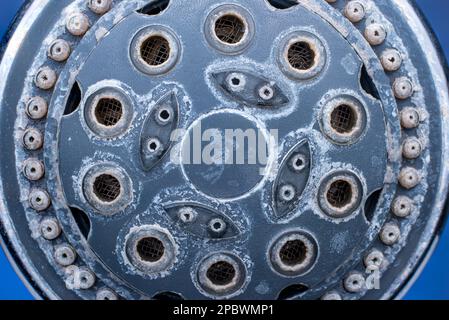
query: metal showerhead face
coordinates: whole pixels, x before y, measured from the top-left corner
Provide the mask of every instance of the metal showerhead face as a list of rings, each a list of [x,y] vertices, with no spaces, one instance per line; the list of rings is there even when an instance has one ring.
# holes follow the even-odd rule
[[[388,299],[401,296],[433,246],[444,216],[449,183],[447,118],[449,103],[444,65],[432,35],[411,2],[403,0],[338,0],[192,1],[168,0],[146,1],[122,0],[34,0],[23,9],[2,50],[0,93],[0,230],[4,245],[34,290],[43,298],[116,300],[121,299]]]

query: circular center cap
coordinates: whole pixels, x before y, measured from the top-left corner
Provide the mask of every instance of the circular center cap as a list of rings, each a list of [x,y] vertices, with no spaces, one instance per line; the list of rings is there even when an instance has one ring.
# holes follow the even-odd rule
[[[181,159],[185,174],[188,180],[193,184],[195,188],[207,195],[217,198],[224,199],[238,198],[250,192],[262,181],[269,158],[269,151],[266,131],[258,125],[245,114],[231,110],[210,114],[197,121],[192,125],[184,139],[182,146],[182,154]]]

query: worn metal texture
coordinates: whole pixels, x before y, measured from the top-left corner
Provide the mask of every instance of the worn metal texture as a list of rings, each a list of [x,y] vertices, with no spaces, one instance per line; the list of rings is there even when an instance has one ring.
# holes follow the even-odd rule
[[[3,152],[0,158],[0,217],[2,238],[8,251],[37,297],[55,299],[389,299],[400,297],[433,248],[446,211],[448,180],[448,92],[445,64],[428,29],[411,2],[402,0],[368,0],[230,1],[192,0],[187,7],[182,0],[161,1],[125,0],[120,1],[34,0],[26,4],[5,48],[0,67],[0,133]],[[227,163],[228,148],[222,154],[226,162],[203,158],[209,143],[227,131],[250,133],[240,141],[250,152]],[[266,156],[251,162],[260,149],[267,150]],[[239,152],[238,138],[231,152]]]

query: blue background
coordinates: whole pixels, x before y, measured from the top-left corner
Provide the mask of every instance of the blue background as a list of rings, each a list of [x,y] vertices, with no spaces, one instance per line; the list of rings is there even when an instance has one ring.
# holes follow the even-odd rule
[[[447,225],[443,233],[442,238],[438,247],[421,276],[409,292],[405,299],[449,299],[449,225]],[[417,0],[417,1],[436,33],[447,56],[449,56],[449,36],[447,31],[449,30],[449,0]],[[32,297],[14,272],[1,249],[0,250],[0,299],[32,299]],[[4,34],[10,22],[22,4],[23,0],[3,0],[0,4],[0,37]]]

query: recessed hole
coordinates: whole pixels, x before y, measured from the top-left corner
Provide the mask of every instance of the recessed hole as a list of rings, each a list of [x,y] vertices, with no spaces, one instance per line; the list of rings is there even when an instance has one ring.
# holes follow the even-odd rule
[[[298,70],[309,70],[314,66],[315,62],[316,54],[309,43],[304,41],[299,41],[294,43],[289,47],[288,52],[288,61],[291,67]]]
[[[309,287],[305,285],[301,284],[296,284],[285,288],[279,293],[278,300],[288,300],[293,299],[309,290]]]
[[[353,131],[357,124],[358,118],[357,114],[352,106],[345,104],[341,104],[335,108],[332,112],[331,117],[331,127],[336,131],[341,134],[347,134]]]
[[[138,12],[143,14],[150,15],[157,15],[163,12],[168,6],[170,1],[168,0],[156,0],[158,1],[153,1],[149,4],[145,6],[140,10]]]
[[[384,189],[379,189],[381,190],[377,190],[370,195],[365,204],[365,210],[364,210],[367,221],[371,222],[374,216],[375,211],[381,195],[383,190]]]
[[[232,79],[231,81],[234,86],[239,86],[241,82],[239,78],[232,78]]]
[[[160,119],[164,120],[165,121],[169,120],[171,116],[170,112],[167,110],[161,110],[161,112],[159,114]]]
[[[278,9],[287,9],[296,5],[298,5],[298,3],[294,0],[269,0],[267,1],[271,4],[270,5]]]
[[[162,241],[154,237],[146,237],[138,241],[136,250],[138,254],[143,261],[154,263],[160,261],[164,255],[165,251],[165,247]]]
[[[95,194],[101,201],[106,202],[112,202],[116,200],[120,196],[121,192],[121,185],[117,178],[107,174],[103,174],[96,178],[93,185],[93,190]]]
[[[327,192],[326,197],[330,205],[336,208],[342,208],[349,204],[352,198],[353,192],[351,184],[347,181],[343,180],[337,180],[331,184]]]
[[[154,67],[159,66],[165,63],[169,60],[170,56],[170,50],[171,52],[170,45],[168,40],[161,36],[151,36],[143,42],[140,49],[140,55],[143,60],[149,65]]]
[[[76,223],[81,233],[84,237],[86,239],[88,239],[90,232],[91,228],[91,224],[90,220],[88,216],[85,212],[78,208],[74,207],[69,208]]]
[[[163,292],[159,293],[154,296],[153,295],[153,300],[162,301],[180,301],[185,300],[181,295],[173,292]]]
[[[364,91],[373,97],[379,100],[380,98],[379,93],[373,81],[373,80],[369,75],[365,66],[363,66],[360,75],[360,84]]]
[[[215,33],[218,39],[223,42],[229,44],[237,44],[242,41],[245,35],[246,31],[246,27],[244,21],[239,16],[232,14],[228,14],[221,17],[216,21],[215,26]]]
[[[95,115],[98,122],[103,125],[108,127],[112,127],[116,125],[122,119],[123,113],[123,108],[122,104],[119,100],[112,98],[101,98],[95,107]]]
[[[69,97],[67,101],[66,107],[64,111],[64,116],[70,115],[71,114],[75,112],[78,108],[80,104],[82,95],[80,87],[78,83],[79,82],[75,82],[70,92]],[[34,111],[38,111],[38,107],[35,107]]]
[[[236,275],[236,271],[233,265],[225,261],[220,261],[212,265],[211,265],[207,271],[207,278],[215,285],[220,286],[224,286],[228,285],[235,279]]]
[[[295,266],[302,263],[305,259],[307,255],[307,248],[303,241],[299,240],[293,240],[285,243],[279,252],[279,257],[284,264],[288,266]]]

